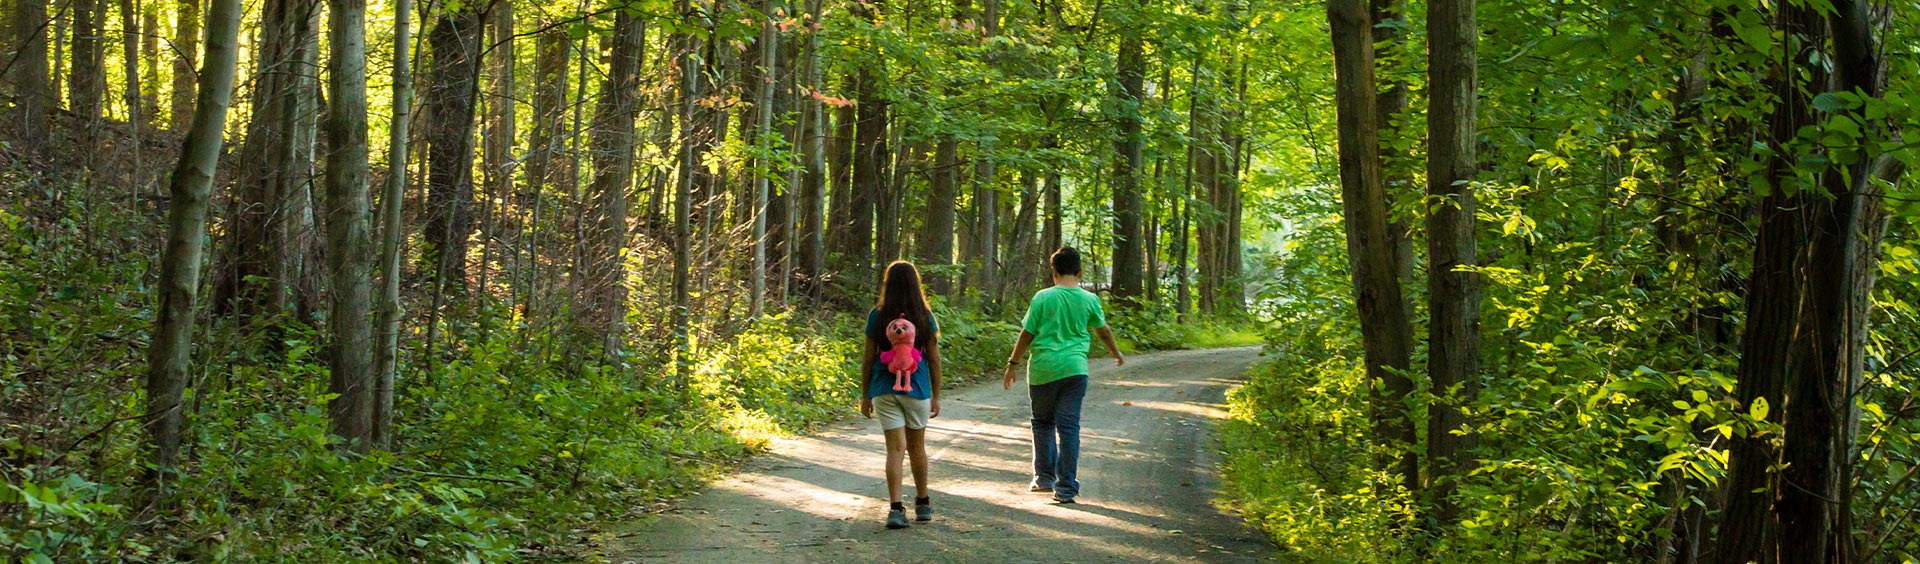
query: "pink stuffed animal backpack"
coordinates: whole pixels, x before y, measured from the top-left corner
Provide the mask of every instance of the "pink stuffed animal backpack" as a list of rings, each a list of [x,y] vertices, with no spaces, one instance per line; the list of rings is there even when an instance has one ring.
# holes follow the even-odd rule
[[[894,391],[911,392],[911,376],[917,369],[922,358],[922,353],[914,347],[916,332],[915,325],[902,314],[899,318],[889,323],[884,332],[892,347],[881,353],[880,360],[895,377]]]

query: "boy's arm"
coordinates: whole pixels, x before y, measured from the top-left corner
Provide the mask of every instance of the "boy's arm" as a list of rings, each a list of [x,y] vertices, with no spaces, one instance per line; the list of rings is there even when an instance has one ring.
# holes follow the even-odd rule
[[[1015,377],[1015,369],[1020,359],[1025,357],[1035,336],[1034,334],[1023,329],[1014,347],[1012,355],[1009,359],[1005,369],[1003,389],[1010,389]]]
[[[1104,326],[1094,329],[1101,340],[1107,347],[1116,361],[1116,366],[1124,366],[1125,359],[1118,346],[1109,328]]]

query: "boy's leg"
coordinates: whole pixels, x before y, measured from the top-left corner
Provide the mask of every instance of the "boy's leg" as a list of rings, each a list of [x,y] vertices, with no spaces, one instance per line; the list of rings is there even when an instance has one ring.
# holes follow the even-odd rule
[[[1058,461],[1056,465],[1055,498],[1071,499],[1078,495],[1080,483],[1077,479],[1077,463],[1080,452],[1080,417],[1089,380],[1088,376],[1083,375],[1067,378],[1056,382],[1059,386],[1054,414],[1058,435]]]
[[[1056,402],[1057,382],[1028,387],[1033,412],[1031,424],[1034,439],[1033,454],[1034,484],[1040,486],[1048,486],[1056,480],[1056,467],[1058,452],[1055,439],[1056,429]]]

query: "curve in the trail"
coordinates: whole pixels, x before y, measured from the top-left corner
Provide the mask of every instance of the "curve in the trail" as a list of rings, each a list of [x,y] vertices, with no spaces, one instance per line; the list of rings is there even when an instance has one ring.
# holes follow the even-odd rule
[[[1224,393],[1259,355],[1258,347],[1141,354],[1119,368],[1097,359],[1083,415],[1082,493],[1078,504],[1053,505],[1046,495],[1026,492],[1030,471],[1029,405],[1023,386],[1006,392],[994,381],[948,391],[928,433],[935,520],[904,530],[885,530],[884,442],[873,420],[844,420],[813,436],[784,440],[732,476],[656,518],[624,527],[600,552],[608,562],[1178,562],[1241,562],[1270,560],[1275,552],[1263,535],[1215,507],[1217,444],[1209,435],[1213,422],[1225,417]]]

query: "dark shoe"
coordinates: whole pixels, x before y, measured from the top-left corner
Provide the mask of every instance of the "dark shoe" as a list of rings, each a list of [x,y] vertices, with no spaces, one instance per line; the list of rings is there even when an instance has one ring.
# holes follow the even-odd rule
[[[932,521],[933,516],[933,510],[930,504],[915,504],[915,520],[922,522]]]
[[[887,529],[899,529],[906,528],[910,526],[904,510],[893,509],[889,511],[886,523]]]
[[[1076,503],[1074,497],[1065,497],[1057,494],[1052,496],[1052,500],[1055,504],[1059,504],[1063,505]]]

